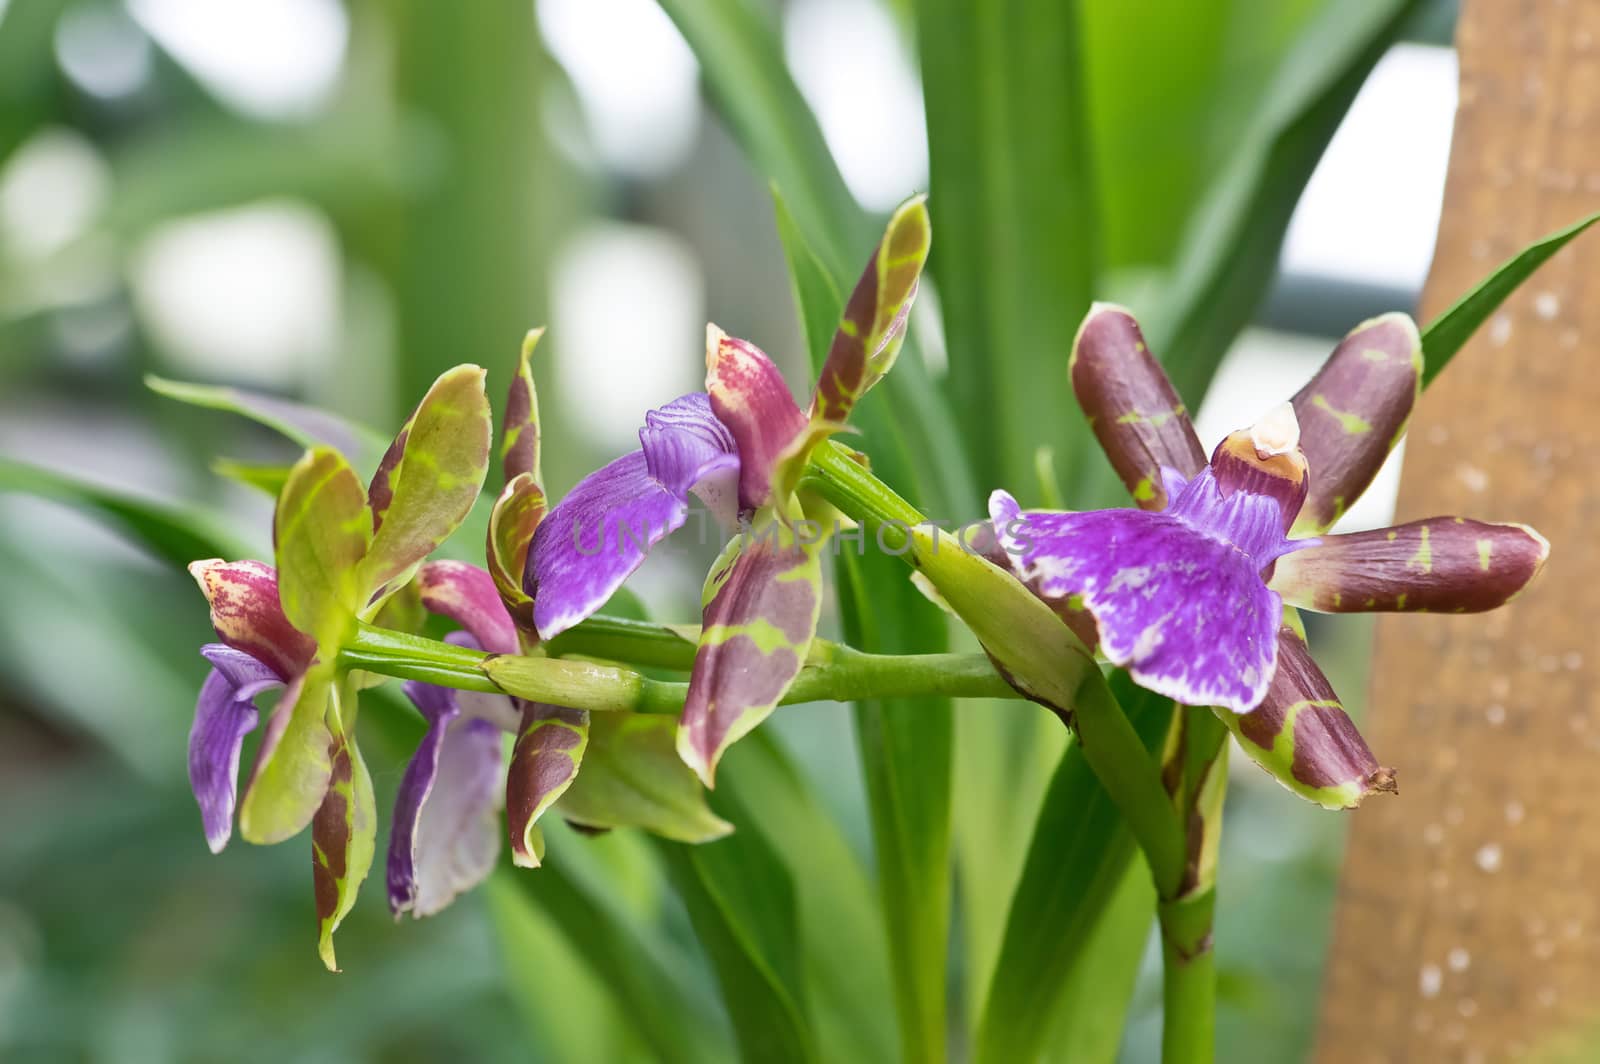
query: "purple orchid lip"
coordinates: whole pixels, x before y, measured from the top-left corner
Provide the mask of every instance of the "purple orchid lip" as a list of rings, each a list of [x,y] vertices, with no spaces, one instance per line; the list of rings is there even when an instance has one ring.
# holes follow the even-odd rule
[[[200,809],[207,844],[213,853],[221,852],[231,837],[233,816],[237,801],[237,782],[243,739],[259,725],[259,713],[253,701],[258,694],[284,686],[284,680],[272,667],[243,652],[222,644],[207,644],[200,652],[214,666],[202,686],[189,739],[188,769],[191,786]]]
[[[386,879],[391,912],[398,917],[409,911],[419,918],[436,913],[488,875],[498,858],[500,834],[498,820],[505,774],[501,735],[516,724],[516,710],[509,696],[467,693],[409,680],[402,689],[428,723],[428,729],[407,766],[396,798],[386,868]],[[451,643],[482,649],[471,633],[457,632],[447,638]]]

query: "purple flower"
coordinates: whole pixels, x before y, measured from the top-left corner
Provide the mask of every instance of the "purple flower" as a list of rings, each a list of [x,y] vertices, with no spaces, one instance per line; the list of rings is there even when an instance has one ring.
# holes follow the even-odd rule
[[[214,559],[194,562],[189,568],[209,602],[213,625],[222,643],[205,645],[201,652],[214,667],[202,685],[189,742],[189,774],[209,848],[219,853],[229,841],[237,798],[237,776],[243,740],[259,724],[255,696],[291,684],[303,674],[314,656],[314,643],[290,624],[280,607],[276,574],[271,566],[255,561],[228,562]]]
[[[821,611],[820,551],[796,530],[803,513],[793,492],[813,446],[840,428],[856,401],[891,368],[902,343],[904,328],[929,246],[930,232],[925,206],[919,197],[898,209],[848,301],[807,411],[796,404],[775,364],[755,346],[708,327],[706,392],[688,394],[646,415],[639,448],[583,479],[539,524],[527,552],[523,583],[537,637],[549,640],[594,613],[642,563],[648,550],[685,522],[693,493],[727,525],[739,516],[753,533],[731,541],[705,585],[702,632],[676,741],[680,755],[709,785],[722,752],[770,713],[803,665]]]
[[[991,518],[1018,575],[1141,685],[1182,703],[1225,707],[1235,732],[1257,761],[1288,760],[1272,769],[1292,789],[1325,804],[1351,805],[1373,789],[1393,789],[1393,772],[1378,766],[1307,650],[1284,605],[1323,611],[1472,612],[1506,603],[1538,573],[1548,553],[1548,543],[1528,526],[1439,517],[1372,532],[1322,535],[1369,484],[1402,431],[1420,389],[1420,339],[1409,317],[1391,313],[1352,330],[1307,387],[1255,425],[1228,435],[1206,461],[1187,414],[1127,310],[1097,304],[1080,329],[1069,368],[1074,390],[1104,450],[1141,508],[1068,513],[1022,511],[1004,491],[991,498]]]

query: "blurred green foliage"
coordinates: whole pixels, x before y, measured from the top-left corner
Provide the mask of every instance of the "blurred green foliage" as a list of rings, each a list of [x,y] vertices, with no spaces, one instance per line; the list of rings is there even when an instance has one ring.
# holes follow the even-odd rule
[[[556,250],[589,220],[614,217],[678,232],[698,254],[712,318],[796,364],[819,347],[817,293],[846,291],[878,228],[852,198],[784,61],[778,5],[754,0],[661,0],[696,55],[711,108],[678,170],[650,180],[608,173],[559,149],[575,90],[540,42],[533,3],[348,0],[345,62],[330,97],[307,113],[262,119],[235,108],[109,0],[11,0],[0,12],[0,170],[39,139],[69,130],[105,169],[104,203],[83,231],[45,252],[0,244],[0,453],[89,478],[146,547],[138,550],[51,504],[0,497],[0,810],[0,1056],[7,1060],[718,1060],[736,1054],[835,1060],[1026,1055],[1076,1060],[1153,1056],[1153,984],[1135,971],[1151,903],[1129,842],[1054,722],[1024,706],[861,706],[853,720],[837,706],[789,712],[731,754],[713,804],[738,833],[700,851],[620,833],[592,840],[552,825],[545,869],[506,869],[441,917],[392,926],[371,883],[340,936],[347,975],[331,978],[316,964],[307,849],[301,843],[207,855],[183,774],[183,743],[209,633],[201,600],[175,562],[197,552],[266,551],[266,500],[210,474],[213,455],[282,464],[293,450],[221,415],[180,407],[139,388],[144,373],[191,374],[148,321],[131,281],[146,243],[178,222],[249,204],[293,202],[327,223],[339,252],[337,353],[279,386],[381,428],[394,427],[441,368],[481,362],[501,395],[523,330],[547,319]],[[1224,352],[1261,303],[1294,202],[1366,72],[1425,4],[1411,0],[956,2],[891,4],[926,94],[937,291],[949,368],[941,375],[913,351],[861,412],[862,442],[889,481],[951,518],[975,514],[993,485],[1086,506],[1115,496],[1067,388],[1063,359],[1090,298],[1135,298],[1186,399],[1196,406]],[[1219,915],[1223,1060],[1289,1060],[1309,1043],[1339,824],[1265,787],[1236,788]],[[844,629],[865,645],[928,650],[949,637],[891,559],[872,559],[840,579]],[[89,13],[109,16],[151,51],[150,70],[127,94],[97,97],[62,67],[62,26]],[[571,363],[540,363],[550,481],[559,490],[595,462],[587,415],[553,400]],[[418,723],[394,700],[364,715],[381,810],[387,808]],[[1360,694],[1361,628],[1346,627],[1334,677],[1351,702]],[[996,964],[1039,995],[1020,1016],[989,992]],[[0,490],[49,492],[58,482],[4,465]],[[1004,942],[1060,932],[1055,950],[1008,953]],[[789,306],[784,251],[800,278],[805,330]],[[1039,484],[1035,449],[1052,447],[1055,484]],[[780,245],[766,183],[788,208]],[[591,351],[582,369],[606,378],[609,352]],[[255,377],[251,367],[215,365],[216,378]],[[207,541],[183,515],[205,507]]]

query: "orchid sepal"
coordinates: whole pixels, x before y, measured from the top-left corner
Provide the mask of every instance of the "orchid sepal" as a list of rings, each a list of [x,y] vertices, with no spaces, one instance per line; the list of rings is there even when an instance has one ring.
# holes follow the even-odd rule
[[[905,329],[931,245],[931,223],[923,195],[906,200],[891,216],[883,236],[849,297],[817,383],[809,410],[814,421],[844,423],[857,401],[892,368],[904,343]]]
[[[1391,312],[1362,323],[1349,332],[1310,381],[1291,399],[1301,426],[1301,445],[1313,472],[1309,495],[1293,530],[1296,536],[1315,535],[1330,528],[1369,486],[1388,455],[1403,434],[1420,391],[1423,363],[1420,333],[1409,315]]]
[[[1539,574],[1549,554],[1549,542],[1531,527],[1520,524],[1495,524],[1442,516],[1371,531],[1322,537],[1315,545],[1278,559],[1268,585],[1289,604],[1321,612],[1411,612],[1462,613],[1492,610],[1512,600]]]
[[[328,971],[339,972],[332,937],[354,905],[360,886],[370,870],[375,852],[376,828],[376,804],[370,775],[352,735],[353,714],[341,714],[341,696],[336,694],[328,713],[332,742],[329,750],[330,774],[324,797],[312,821],[313,879],[319,932],[318,951]],[[351,691],[349,708],[353,710],[354,695]]]
[[[1278,667],[1265,699],[1253,712],[1241,716],[1221,709],[1216,712],[1233,734],[1242,750],[1274,779],[1296,795],[1328,809],[1352,809],[1374,793],[1391,793],[1397,790],[1395,772],[1377,761],[1296,629],[1287,623],[1278,633]]]
[[[1099,302],[1089,310],[1074,339],[1068,370],[1074,393],[1098,441],[1140,509],[1160,510],[1168,503],[1168,491],[1160,470],[1166,467],[1188,480],[1206,465],[1206,456],[1194,431],[1188,411],[1148,347],[1138,323],[1125,307]]]
[[[515,372],[508,393],[505,411],[501,455],[503,476],[508,483],[526,474],[542,493],[543,485],[541,467],[541,435],[537,395],[531,364],[532,356],[546,329],[542,326],[529,331],[524,338]]]
[[[507,826],[513,863],[520,867],[536,868],[542,860],[542,835],[536,822],[576,781],[589,743],[591,714],[586,711],[526,701],[506,781]]]
[[[485,370],[475,365],[459,365],[441,374],[424,396],[383,457],[368,490],[372,514],[372,542],[362,564],[361,582],[369,597],[378,597],[404,582],[417,565],[445,541],[464,520],[478,496],[487,472],[491,447],[492,417],[484,388]]]
[[[709,787],[713,782],[716,764],[726,749],[769,715],[806,662],[821,611],[821,542],[797,523],[800,507],[791,501],[786,521],[769,509],[761,512],[750,530],[732,539],[712,568],[702,594],[702,626],[677,736],[677,752]]]

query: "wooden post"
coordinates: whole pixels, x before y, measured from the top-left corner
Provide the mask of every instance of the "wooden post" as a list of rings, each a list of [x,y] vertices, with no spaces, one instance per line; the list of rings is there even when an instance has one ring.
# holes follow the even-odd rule
[[[1552,540],[1552,557],[1539,583],[1506,609],[1482,617],[1388,616],[1379,621],[1368,737],[1381,760],[1399,767],[1400,795],[1376,798],[1354,815],[1322,1005],[1317,1059],[1328,1062],[1535,1060],[1565,1038],[1575,1060],[1600,1060],[1600,235],[1590,234],[1553,260],[1487,325],[1424,397],[1409,432],[1398,519],[1453,514],[1529,522]],[[1428,321],[1521,245],[1600,207],[1600,3],[1595,0],[1466,0],[1458,32],[1462,87],[1439,241],[1419,320]]]

